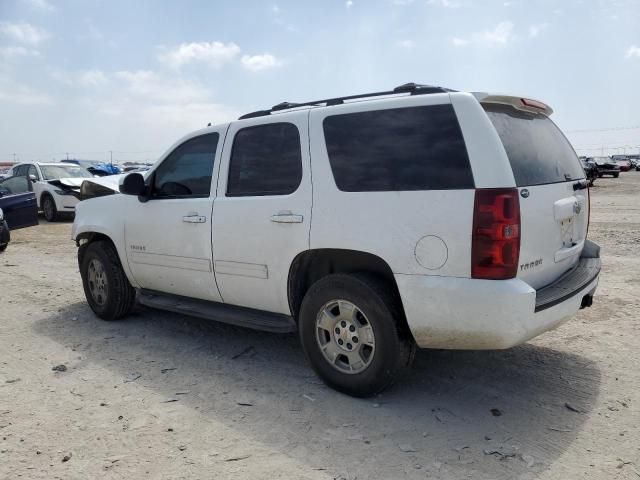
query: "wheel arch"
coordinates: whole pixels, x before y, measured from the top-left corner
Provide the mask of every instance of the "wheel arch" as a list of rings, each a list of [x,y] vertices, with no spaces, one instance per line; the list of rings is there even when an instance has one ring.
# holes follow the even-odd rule
[[[328,275],[336,273],[347,273],[365,272],[373,274],[386,282],[401,301],[397,284],[391,268],[385,260],[378,256],[369,252],[346,249],[325,248],[308,250],[300,253],[295,257],[290,266],[287,285],[288,302],[293,317],[297,320],[303,298],[307,291],[315,282]]]

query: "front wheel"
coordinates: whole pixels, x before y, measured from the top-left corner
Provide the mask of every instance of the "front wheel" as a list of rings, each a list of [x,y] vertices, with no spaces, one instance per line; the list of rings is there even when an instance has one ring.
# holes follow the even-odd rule
[[[42,199],[42,208],[44,215],[45,219],[49,222],[53,222],[58,220],[59,216],[57,210],[54,199],[49,194],[45,194]]]
[[[415,352],[415,344],[404,321],[401,305],[391,286],[369,274],[334,274],[323,278],[311,286],[304,298],[300,309],[299,327],[300,339],[307,358],[312,367],[325,383],[337,390],[350,395],[360,397],[370,396],[380,392],[391,385],[401,370],[410,365]]]
[[[115,320],[126,316],[132,309],[135,303],[135,290],[130,284],[123,270],[115,247],[109,241],[97,241],[85,246],[86,250],[80,254],[80,270],[86,299],[94,313],[99,317],[105,320]]]

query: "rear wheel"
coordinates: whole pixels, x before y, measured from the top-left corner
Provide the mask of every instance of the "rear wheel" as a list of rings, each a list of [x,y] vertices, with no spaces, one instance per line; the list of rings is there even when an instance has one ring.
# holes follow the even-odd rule
[[[405,324],[399,300],[389,285],[368,274],[332,274],[318,281],[309,289],[302,302],[299,321],[299,332],[303,348],[311,366],[326,384],[337,390],[354,396],[363,397],[373,395],[390,386],[401,371],[411,363],[415,350],[415,344]]]
[[[86,299],[94,313],[99,317],[105,320],[115,320],[126,316],[132,309],[135,303],[135,290],[130,284],[123,270],[115,247],[109,241],[97,241],[89,244],[81,255],[80,270]]]
[[[619,176],[619,174],[617,173],[613,175],[614,178],[618,178]]]
[[[57,221],[59,217],[55,203],[55,202],[51,195],[45,194],[42,198],[42,208],[44,216],[47,221],[52,222]]]

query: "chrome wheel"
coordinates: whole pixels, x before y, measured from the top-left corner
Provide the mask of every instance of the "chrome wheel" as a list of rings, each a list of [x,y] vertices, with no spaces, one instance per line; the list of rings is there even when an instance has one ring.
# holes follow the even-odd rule
[[[107,302],[108,292],[108,286],[106,274],[104,266],[100,260],[94,258],[89,262],[87,275],[89,290],[93,299],[97,304],[102,306]]]
[[[361,373],[369,366],[373,358],[375,350],[375,336],[371,325],[361,310],[354,304],[346,300],[332,300],[324,305],[320,310],[316,319],[316,339],[325,359],[335,368],[343,373],[354,374]]]

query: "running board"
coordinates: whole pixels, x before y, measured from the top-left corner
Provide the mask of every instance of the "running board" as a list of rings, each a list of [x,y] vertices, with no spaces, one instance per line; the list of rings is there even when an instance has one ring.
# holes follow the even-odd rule
[[[148,307],[221,322],[243,327],[277,333],[284,333],[295,332],[297,328],[296,324],[291,316],[263,311],[244,307],[240,307],[221,303],[190,298],[147,290],[139,289],[137,293],[137,301],[141,304]]]

